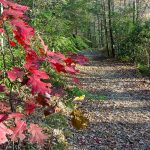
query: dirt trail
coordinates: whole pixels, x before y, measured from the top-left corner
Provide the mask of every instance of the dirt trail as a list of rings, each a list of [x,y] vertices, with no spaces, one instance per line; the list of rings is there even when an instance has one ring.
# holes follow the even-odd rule
[[[147,78],[142,78],[138,73],[133,65],[129,64],[121,63],[115,60],[109,59],[103,60],[90,62],[90,64],[86,66],[79,67],[81,71],[79,78],[85,90],[89,91],[93,97],[87,98],[81,105],[82,109],[87,112],[90,122],[89,127],[81,131],[76,131],[75,129],[71,129],[74,133],[72,137],[68,138],[70,145],[68,150],[150,150],[150,80]],[[105,97],[106,100],[102,101],[99,99],[103,99]]]

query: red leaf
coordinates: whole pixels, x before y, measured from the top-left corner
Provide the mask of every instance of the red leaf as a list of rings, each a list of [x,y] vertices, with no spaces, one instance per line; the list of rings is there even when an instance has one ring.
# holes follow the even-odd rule
[[[5,90],[5,86],[1,85],[0,86],[0,92],[4,92]]]
[[[0,0],[0,3],[2,3],[4,7],[11,7],[13,9],[25,12],[27,9],[28,11],[28,7],[26,6],[20,5],[7,0]]]
[[[65,69],[66,72],[72,74],[76,74],[77,73],[77,69],[76,71],[74,66],[68,66],[70,67],[66,66]]]
[[[36,98],[37,103],[43,106],[49,106],[49,105],[47,101],[43,95],[39,94],[38,95]]]
[[[51,62],[53,68],[58,72],[66,72],[64,66],[62,64],[58,63]]]
[[[9,119],[13,119],[12,118],[16,120],[18,120],[22,119],[25,115],[21,113],[15,112],[17,113],[13,113],[9,114]]]
[[[22,69],[18,67],[14,67],[12,70],[8,71],[7,70],[8,77],[11,81],[15,81],[18,77],[22,82],[24,73]]]
[[[65,55],[59,52],[55,52],[55,57],[60,58],[58,59],[65,60],[66,59]]]
[[[74,61],[70,58],[69,57],[65,59],[64,62],[68,65],[70,66]]]
[[[15,45],[17,44],[13,41],[9,40],[9,44],[13,47],[17,46]]]
[[[0,122],[1,122],[5,121],[8,117],[8,114],[0,114]]]
[[[4,33],[5,32],[3,28],[0,28],[0,33]]]
[[[27,85],[32,87],[32,94],[38,93],[45,94],[43,93],[48,92],[49,94],[51,85],[50,83],[45,83],[40,80],[43,79],[48,79],[49,77],[46,73],[45,71],[37,70],[31,70],[32,75],[28,76],[29,80],[27,84]]]
[[[12,9],[17,10],[24,12],[28,10],[28,7],[27,6],[19,5],[19,4],[8,1],[7,3]]]
[[[11,129],[13,132],[12,136],[11,137],[12,142],[13,141],[17,141],[18,139],[22,141],[23,140],[25,139],[25,134],[23,133],[27,128],[26,122],[24,121],[19,120],[15,119],[15,121],[16,127],[11,128]]]
[[[13,28],[13,32],[17,38],[16,39],[18,42],[19,43],[24,46],[26,45],[30,45],[30,38],[34,36],[34,29],[30,27],[27,23],[20,19],[13,19],[11,22],[11,24]]]
[[[4,17],[11,19],[24,18],[24,13],[18,10],[14,10],[10,8],[9,9],[5,9],[2,14]]]
[[[44,115],[47,116],[51,114],[55,113],[55,106],[49,106],[48,108],[44,110]]]
[[[39,145],[43,145],[44,144],[44,140],[48,139],[48,135],[42,133],[42,128],[40,127],[36,124],[31,123],[30,126],[30,128],[28,130],[29,134],[30,132],[31,134],[30,140],[29,138],[30,143],[34,144],[37,143]]]
[[[56,54],[55,53],[51,51],[47,51],[47,56],[52,57]]]
[[[35,51],[30,49],[26,49],[27,52],[26,57],[26,64],[24,64],[24,66],[27,70],[31,70],[36,69],[40,66],[41,60],[38,56]]]
[[[2,123],[0,123],[0,144],[3,144],[9,140],[7,139],[6,135],[10,135],[13,134],[13,131],[9,129]]]
[[[25,111],[28,115],[34,112],[34,111],[36,107],[37,106],[33,103],[30,102],[26,103],[25,107]]]
[[[0,0],[0,3],[2,3],[4,7],[8,7],[8,2],[4,0]]]

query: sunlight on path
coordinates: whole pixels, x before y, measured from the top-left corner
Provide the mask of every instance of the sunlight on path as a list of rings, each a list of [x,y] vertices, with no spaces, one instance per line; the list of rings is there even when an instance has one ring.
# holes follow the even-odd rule
[[[94,95],[94,94],[107,97],[105,101],[96,100],[92,100],[87,97],[85,101],[80,106],[88,115],[90,122],[88,129],[81,131],[72,130],[74,134],[69,139],[70,146],[69,146],[68,150],[128,150],[132,149],[141,150],[150,150],[150,83],[149,79],[140,77],[140,76],[134,66],[130,64],[125,64],[115,61],[117,60],[106,59],[108,60],[90,62],[90,64],[86,66],[78,67],[81,69],[81,73],[79,76],[83,88],[90,93]]]

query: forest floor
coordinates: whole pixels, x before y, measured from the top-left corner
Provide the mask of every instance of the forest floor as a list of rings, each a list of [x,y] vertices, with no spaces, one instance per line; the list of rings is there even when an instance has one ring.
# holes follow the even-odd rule
[[[123,63],[117,61],[113,59],[101,59],[98,61],[91,61],[88,65],[80,67],[81,73],[79,76],[83,89],[90,93],[83,102],[80,102],[80,108],[82,108],[89,119],[89,125],[86,129],[82,130],[76,130],[72,128],[70,130],[74,133],[69,139],[68,137],[69,146],[68,150],[150,150],[150,80],[141,76],[136,69],[133,64]]]

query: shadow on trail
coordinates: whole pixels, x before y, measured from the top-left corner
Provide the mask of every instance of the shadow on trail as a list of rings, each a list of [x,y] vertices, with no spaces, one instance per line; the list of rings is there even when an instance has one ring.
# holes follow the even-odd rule
[[[87,72],[86,74],[84,71],[80,71],[80,76],[85,75],[86,75],[91,78],[95,78],[110,79],[119,79],[117,80],[121,79],[119,80],[124,79],[136,79],[134,78],[138,79],[142,78],[140,76],[139,78],[138,71],[133,68],[127,69],[123,69],[115,70],[115,69],[114,67],[113,71],[108,68],[108,69],[103,70],[105,71],[102,75],[102,72],[97,72],[97,73],[93,75],[94,74]],[[106,76],[105,78],[105,74],[111,75],[110,76]],[[80,80],[80,77],[79,78]]]
[[[82,68],[81,73],[78,77],[82,84],[84,90],[88,92],[90,96],[87,95],[86,99],[81,104],[79,108],[85,111],[87,116],[89,116],[90,123],[87,129],[79,131],[72,129],[74,134],[72,138],[73,143],[71,144],[77,149],[68,149],[71,150],[150,150],[150,130],[149,132],[150,124],[150,102],[150,95],[149,80],[138,76],[135,68],[132,64],[119,62],[113,59],[105,59],[97,61],[92,61],[84,67]],[[104,100],[101,98],[105,97]]]
[[[90,59],[89,57],[89,61],[90,60],[88,64],[85,65],[88,66],[95,67],[93,66],[105,67],[110,66],[108,67],[113,66],[114,66],[114,64],[117,66],[127,65],[128,66],[133,66],[133,64],[132,63],[117,61],[119,60],[115,59],[104,57],[99,57],[101,58],[93,59],[95,58]]]
[[[149,150],[150,148],[149,141],[149,137],[148,128],[149,126],[147,122],[141,123],[120,122],[119,122],[120,121],[116,122],[95,122],[97,123],[91,122],[88,128],[82,131],[75,131],[78,135],[78,137],[74,137],[74,143],[72,144],[78,143],[78,145],[76,145],[78,148],[83,150],[85,147],[85,150],[132,150]],[[97,130],[93,129],[95,128],[99,129]]]

